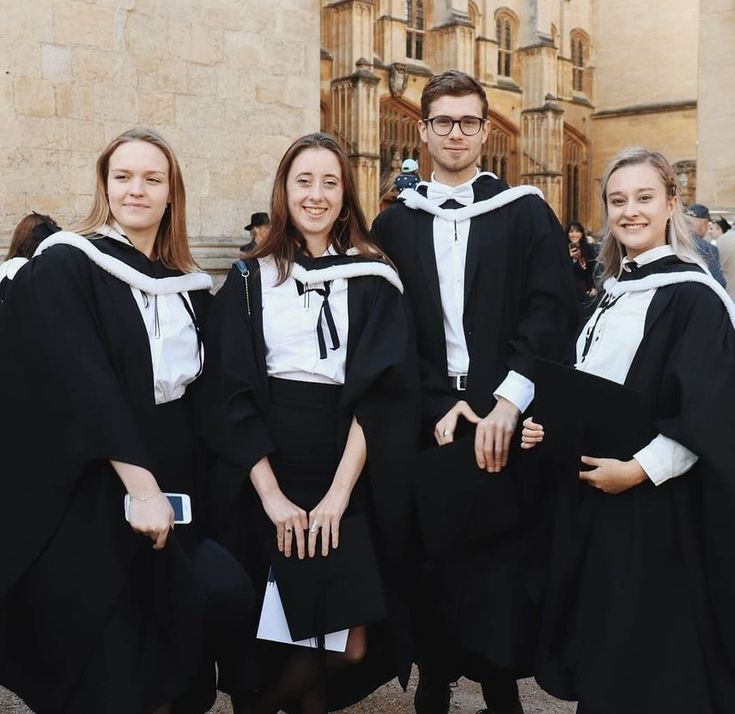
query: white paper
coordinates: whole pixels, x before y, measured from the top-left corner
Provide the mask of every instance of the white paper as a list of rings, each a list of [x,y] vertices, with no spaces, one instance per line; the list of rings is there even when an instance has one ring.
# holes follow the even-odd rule
[[[266,589],[256,638],[277,642],[312,648],[318,648],[318,642],[317,637],[299,641],[292,641],[279,591],[271,569]],[[345,652],[349,629],[345,629],[336,632],[325,634],[324,639],[324,649],[336,652]]]

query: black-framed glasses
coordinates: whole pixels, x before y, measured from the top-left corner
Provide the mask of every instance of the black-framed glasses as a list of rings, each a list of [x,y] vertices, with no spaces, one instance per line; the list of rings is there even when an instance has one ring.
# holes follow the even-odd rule
[[[447,136],[453,131],[454,125],[459,125],[461,133],[467,136],[472,136],[477,134],[481,129],[487,120],[474,116],[465,116],[458,120],[455,120],[448,116],[441,115],[435,117],[423,119],[425,123],[430,124],[435,134],[442,136]]]

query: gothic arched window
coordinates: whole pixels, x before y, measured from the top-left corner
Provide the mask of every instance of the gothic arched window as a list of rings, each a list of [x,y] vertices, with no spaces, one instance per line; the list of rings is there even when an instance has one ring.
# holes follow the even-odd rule
[[[496,18],[496,37],[498,49],[497,75],[511,78],[512,70],[512,57],[515,39],[515,24],[511,15],[506,12],[500,12]]]
[[[573,32],[571,38],[572,81],[572,87],[574,91],[585,92],[585,69],[588,63],[589,47],[589,42],[585,35],[580,32]]]
[[[423,61],[424,53],[425,21],[425,5],[424,0],[405,0],[405,17],[407,25],[406,34],[406,57]]]

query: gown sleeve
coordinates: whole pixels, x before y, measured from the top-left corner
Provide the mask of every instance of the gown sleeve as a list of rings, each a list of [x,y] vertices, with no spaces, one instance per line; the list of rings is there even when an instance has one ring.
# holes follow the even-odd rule
[[[250,274],[251,316],[247,315],[243,278],[238,270],[233,268],[222,287],[214,297],[209,313],[205,335],[206,355],[201,387],[199,391],[201,407],[201,430],[207,445],[213,454],[215,464],[212,470],[209,487],[215,516],[229,511],[245,487],[249,487],[249,471],[259,460],[275,450],[267,429],[264,413],[267,399],[262,392],[266,388],[264,366],[260,364],[256,349],[257,333],[263,334],[259,324],[260,299],[253,300],[259,282],[254,279],[254,270]]]
[[[578,319],[571,264],[562,229],[549,206],[536,197],[529,197],[523,202],[524,218],[518,218],[516,230],[525,232],[528,238],[523,295],[523,311],[515,331],[508,342],[506,367],[533,381],[534,371],[534,362],[537,357],[561,362]]]
[[[659,432],[680,443],[700,457],[688,481],[689,491],[680,491],[679,512],[691,512],[692,536],[699,544],[692,560],[701,564],[717,631],[728,655],[731,666],[735,666],[735,549],[735,444],[733,440],[733,407],[735,403],[735,330],[723,305],[711,290],[692,284],[681,291],[689,308],[671,350],[669,361],[662,382],[658,425]]]
[[[0,404],[6,416],[0,434],[0,451],[3,455],[2,479],[3,496],[0,500],[0,540],[17,545],[6,549],[0,571],[0,599],[45,546],[64,517],[85,467],[96,460],[117,460],[150,468],[149,456],[110,353],[112,348],[99,307],[99,285],[95,279],[95,269],[81,252],[69,246],[56,246],[33,260],[16,275],[0,308]]]

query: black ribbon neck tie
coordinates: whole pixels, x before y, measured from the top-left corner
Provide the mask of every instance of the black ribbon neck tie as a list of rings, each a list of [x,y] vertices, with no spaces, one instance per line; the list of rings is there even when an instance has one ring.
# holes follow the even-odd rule
[[[330,282],[324,282],[322,288],[313,287],[296,280],[297,289],[299,295],[304,295],[307,299],[310,292],[315,292],[323,298],[317,321],[317,338],[318,342],[320,359],[327,359],[327,348],[322,321],[326,322],[327,329],[332,343],[330,349],[335,352],[340,346],[340,342],[336,326],[328,300],[330,293]]]

